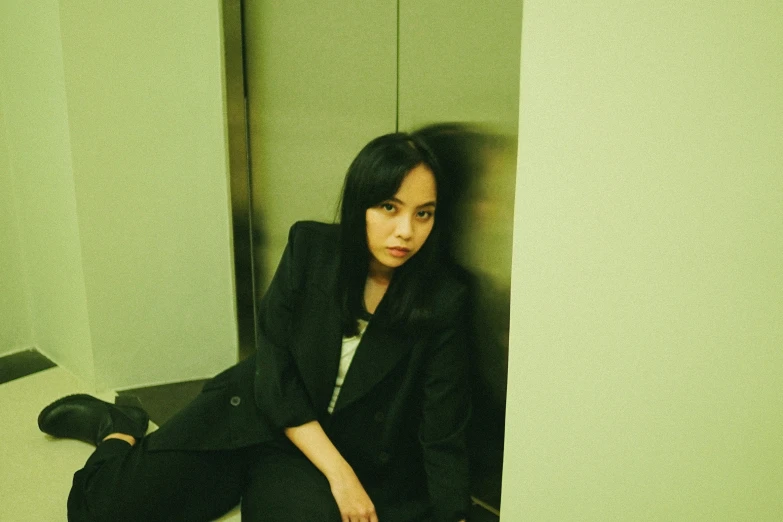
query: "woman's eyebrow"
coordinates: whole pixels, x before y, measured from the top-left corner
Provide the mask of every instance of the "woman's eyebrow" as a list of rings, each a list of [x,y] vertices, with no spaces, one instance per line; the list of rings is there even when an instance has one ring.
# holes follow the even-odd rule
[[[417,206],[416,208],[421,208],[431,206],[436,206],[436,201],[431,201],[424,203]],[[396,197],[393,197],[386,200],[385,201],[397,203],[402,205],[406,205],[403,201]]]

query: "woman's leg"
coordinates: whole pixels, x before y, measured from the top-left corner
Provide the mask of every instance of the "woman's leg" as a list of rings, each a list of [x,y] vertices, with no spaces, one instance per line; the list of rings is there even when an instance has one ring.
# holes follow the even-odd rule
[[[290,444],[278,441],[255,447],[252,451],[251,465],[248,471],[249,480],[242,498],[242,522],[341,522],[341,517],[327,479],[305,456]],[[376,507],[379,520],[390,522],[431,522],[431,512],[425,489],[414,495],[403,487],[391,487],[387,484],[366,488]]]
[[[99,445],[82,470],[76,472],[68,502],[69,521],[146,521],[184,521],[193,522],[213,520],[239,504],[241,493],[246,484],[250,449],[223,451],[147,451],[147,443],[154,433],[132,446],[120,440],[109,439]]]
[[[282,449],[273,443],[256,449],[249,472],[249,481],[242,498],[242,522],[341,522],[341,517],[328,482],[325,477],[305,456],[294,449]]]

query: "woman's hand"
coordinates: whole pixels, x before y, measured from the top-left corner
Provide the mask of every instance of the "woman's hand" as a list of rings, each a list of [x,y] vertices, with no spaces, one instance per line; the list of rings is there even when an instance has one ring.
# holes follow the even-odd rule
[[[354,472],[349,469],[347,469],[337,477],[330,478],[329,482],[331,490],[339,509],[342,518],[342,522],[378,522],[378,519],[373,502],[367,494]]]

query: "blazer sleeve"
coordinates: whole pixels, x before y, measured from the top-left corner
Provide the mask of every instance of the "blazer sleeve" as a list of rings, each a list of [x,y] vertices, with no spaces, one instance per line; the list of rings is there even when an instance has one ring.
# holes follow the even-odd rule
[[[469,377],[468,330],[468,300],[466,291],[461,291],[450,307],[445,321],[436,333],[425,371],[422,419],[419,432],[419,440],[422,448],[428,488],[436,520],[440,522],[455,522],[466,518],[470,502],[469,487],[469,468],[466,444],[466,431],[471,412]]]
[[[256,404],[276,429],[302,425],[317,418],[290,350],[289,346],[296,304],[301,292],[303,268],[301,264],[306,260],[306,244],[302,233],[298,234],[298,224],[294,224],[290,229],[288,242],[271,284],[260,302],[257,314],[257,351],[254,385]]]

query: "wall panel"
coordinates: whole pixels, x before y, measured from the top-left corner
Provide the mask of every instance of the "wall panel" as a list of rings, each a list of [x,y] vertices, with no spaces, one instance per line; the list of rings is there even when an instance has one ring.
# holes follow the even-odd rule
[[[522,6],[521,0],[490,0],[483,2],[456,2],[448,0],[433,0],[424,2],[413,0],[400,0],[399,58],[400,62],[399,95],[399,120],[401,129],[409,129],[430,123],[453,122],[489,125],[493,132],[516,136],[518,116],[519,70]]]
[[[575,3],[526,0],[522,47],[520,151],[515,222],[509,405],[503,505],[505,520],[780,520],[783,516],[783,299],[783,96],[783,18],[779,2],[751,2]]]
[[[257,1],[245,3],[245,47],[248,90],[254,222],[259,239],[256,255],[256,266],[261,288],[265,286],[281,255],[290,225],[301,218],[333,221],[344,176],[350,162],[364,144],[375,136],[394,131],[395,121],[396,43],[396,1],[375,2],[351,1],[337,3],[319,0],[312,2],[287,2]]]

